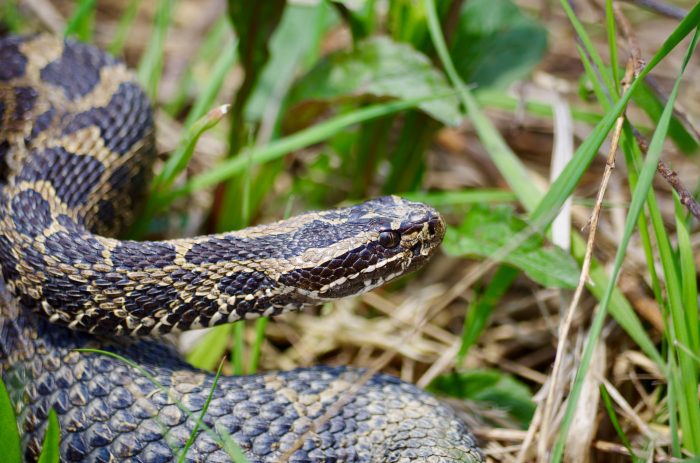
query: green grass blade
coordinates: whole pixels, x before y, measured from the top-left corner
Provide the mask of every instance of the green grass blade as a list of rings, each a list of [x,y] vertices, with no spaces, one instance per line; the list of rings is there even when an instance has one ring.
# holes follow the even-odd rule
[[[629,453],[634,463],[644,461],[637,457],[632,448],[630,442],[621,426],[616,414],[613,402],[604,384],[600,384],[600,389],[601,397],[608,416],[612,425],[621,441]]]
[[[142,366],[121,355],[106,350],[90,348],[78,348],[73,351],[84,353],[90,353],[107,356],[118,360],[122,362],[138,372],[146,378],[164,394],[178,406],[178,408],[190,418],[195,419],[194,414],[179,400],[173,395],[171,390],[158,381],[158,379]],[[213,440],[219,444],[236,463],[247,463],[248,461],[244,454],[236,442],[227,433],[220,430],[212,429],[202,422],[201,426]]]
[[[162,73],[164,48],[166,36],[172,19],[172,12],[177,0],[159,0],[156,12],[154,28],[145,51],[143,55],[137,71],[138,80],[142,84],[151,100],[155,101],[157,97],[158,85]]]
[[[0,377],[0,434],[2,437],[0,440],[0,454],[10,462],[18,462],[22,461],[20,438],[13,407],[7,390],[4,383]]]
[[[618,58],[615,17],[614,13],[612,0],[605,0],[606,27],[610,57],[610,63],[615,94],[617,94],[618,88],[620,81]]]
[[[487,325],[491,315],[495,306],[505,293],[515,279],[520,274],[519,270],[509,266],[502,265],[497,269],[483,294],[478,297],[470,306],[467,311],[466,319],[463,325],[462,342],[457,356],[456,365],[461,365],[469,350],[474,344],[481,334],[483,330]]]
[[[219,61],[231,55],[227,51],[229,46],[237,49],[235,41],[230,42],[227,38],[230,31],[228,22],[225,17],[221,17],[210,29],[202,41],[190,64],[182,73],[179,79],[172,98],[163,104],[163,109],[172,117],[176,118],[189,102],[190,92],[196,81],[194,69],[203,65],[212,66],[211,70],[216,68],[215,60]],[[206,72],[204,80],[205,84],[205,88],[211,85],[210,74],[217,71]],[[200,90],[198,94],[203,93]]]
[[[114,37],[108,48],[108,50],[111,54],[116,56],[121,54],[128,34],[137,15],[141,0],[130,0],[123,12],[118,23]]]
[[[521,97],[520,99],[499,91],[486,89],[481,89],[475,96],[478,104],[483,108],[492,108],[512,111],[516,111],[522,109],[535,116],[551,119],[553,115],[553,109],[551,104],[539,101],[528,100],[523,102]],[[602,118],[601,114],[580,108],[572,107],[571,112],[574,120],[590,124],[597,124]]]
[[[205,416],[211,401],[223,368],[223,360],[219,365],[207,398],[203,407],[194,426],[178,460],[179,463],[185,463],[187,452],[193,443],[202,424],[204,416]]]
[[[96,2],[96,0],[80,0],[77,7],[68,21],[64,33],[64,37],[75,36],[82,42],[90,42],[92,35],[92,31],[94,20],[94,13]]]
[[[219,93],[222,87],[224,79],[229,73],[236,63],[238,56],[236,52],[236,43],[234,42],[229,45],[227,44],[226,48],[220,55],[213,68],[208,76],[207,85],[198,96],[195,101],[185,120],[185,127],[194,123],[197,119],[201,118],[212,105],[216,97]]]
[[[422,102],[438,98],[450,97],[455,94],[451,92],[446,94],[429,96],[408,100],[402,100],[372,105],[340,115],[284,138],[274,141],[263,147],[255,147],[254,152],[249,161],[243,154],[220,163],[216,168],[201,174],[193,178],[182,187],[161,195],[154,195],[155,199],[156,210],[163,208],[173,200],[204,188],[211,187],[240,173],[250,165],[254,166],[278,159],[288,153],[311,145],[327,139],[350,126],[366,121],[416,107]]]
[[[41,453],[39,457],[38,463],[59,463],[60,457],[60,427],[55,409],[50,409],[48,417],[48,422],[43,440]]]
[[[688,332],[691,352],[697,353],[700,352],[700,339],[699,326],[697,314],[697,305],[698,297],[695,262],[695,258],[689,232],[685,220],[685,210],[680,203],[678,195],[674,193],[674,199],[676,214],[676,228],[677,232],[680,277],[682,285],[682,305],[685,311],[685,321]]]
[[[671,431],[671,440],[672,454],[676,457],[682,457],[680,437],[680,431],[678,423],[678,402],[677,397],[681,388],[678,383],[678,368],[674,357],[669,349],[668,358],[668,362],[669,366],[667,399],[668,403],[669,427]]]
[[[533,180],[528,176],[526,168],[515,154],[508,146],[491,122],[481,111],[476,100],[457,72],[451,59],[446,45],[435,6],[434,0],[424,0],[424,4],[429,31],[434,46],[451,83],[456,89],[482,143],[508,184],[526,209],[531,212],[541,199],[541,193],[533,186]]]
[[[560,428],[559,437],[552,452],[552,461],[556,463],[561,461],[565,439],[571,424],[573,416],[581,391],[584,378],[589,367],[594,348],[597,343],[607,313],[608,307],[624,258],[626,250],[649,192],[663,146],[663,144],[673,111],[673,105],[676,99],[682,75],[695,47],[698,35],[696,29],[685,59],[672,90],[667,104],[649,146],[648,153],[640,174],[638,183],[635,189],[626,221],[623,235],[617,251],[611,276],[600,304],[599,310],[595,314],[570,396],[567,403],[564,417]],[[692,430],[686,429],[685,432],[694,433],[700,437],[700,430]],[[700,4],[693,10],[700,12]],[[628,96],[633,89],[624,94]],[[624,96],[619,102],[626,100]]]
[[[573,158],[550,188],[531,215],[532,220],[544,219],[547,224],[556,216],[557,212],[571,194],[611,130],[615,122],[643,78],[683,40],[697,25],[700,21],[700,3],[698,3],[671,34],[642,71],[637,79],[633,81],[629,88],[615,105],[612,110],[608,111],[592,132],[578,148]]]
[[[533,226],[545,227],[556,215],[559,209],[566,199],[570,195],[578,180],[585,170],[584,166],[578,166],[576,156],[545,196],[531,215]],[[616,290],[611,305],[611,311],[617,320],[652,358],[663,364],[652,342],[643,330],[639,331],[641,324],[622,294]],[[523,204],[527,207],[528,198],[537,199],[541,196],[532,186],[532,183],[510,179],[509,184]],[[433,7],[428,10],[428,18],[432,23],[431,32],[437,40],[436,47],[439,53],[441,48],[438,43],[443,42],[439,30],[439,25],[436,20]],[[600,134],[601,138],[591,153],[591,160],[602,143],[607,133],[612,127],[617,116],[610,117],[609,112],[599,124],[608,125],[606,132]],[[582,167],[576,175],[576,180],[570,184],[568,191],[557,191],[555,187],[565,182],[565,173],[578,168]],[[504,162],[495,162],[508,182],[507,174],[501,170],[504,165],[513,167],[517,170],[518,159],[512,165],[507,162],[512,153],[506,148],[510,154],[503,153],[502,158]],[[607,281],[604,274],[597,275],[599,285]],[[684,36],[677,30],[673,38],[678,41]],[[520,186],[527,193],[522,193],[515,188],[511,181]],[[654,64],[662,59],[660,54],[653,59]],[[495,130],[484,116],[485,123],[492,127],[486,131]],[[551,207],[550,202],[556,202],[556,207]],[[446,68],[449,75],[449,65],[445,64]],[[445,60],[449,61],[449,56],[443,56]],[[618,112],[622,110],[624,105],[620,105]],[[495,138],[502,140],[496,132]],[[700,16],[700,9],[695,13]],[[467,92],[467,101],[469,96]],[[460,94],[464,96],[464,92]]]
[[[437,207],[486,203],[491,204],[517,201],[517,197],[511,191],[496,189],[468,189],[464,190],[425,192],[411,192],[399,193],[398,195],[406,199],[413,201],[422,202]]]
[[[224,355],[228,346],[230,329],[229,325],[221,325],[213,327],[197,343],[187,356],[187,361],[197,368],[208,370],[213,370]]]
[[[661,371],[666,371],[666,363],[656,348],[655,344],[647,333],[644,326],[636,315],[635,311],[619,289],[615,288],[610,298],[609,311],[616,321],[634,341],[648,357],[654,361]],[[603,299],[604,292],[608,285],[610,280],[604,268],[600,263],[593,259],[589,273],[589,281],[585,287],[599,300]],[[584,259],[586,243],[580,236],[572,234],[572,255],[580,262]]]
[[[572,24],[581,43],[584,48],[586,53],[590,58],[595,66],[596,70],[600,73],[604,86],[608,91],[613,92],[616,87],[615,83],[603,62],[603,61],[588,34],[576,15],[572,7],[567,0],[560,0],[561,5],[568,18]],[[608,93],[607,98],[614,98],[615,93]]]
[[[215,108],[185,129],[185,135],[181,141],[180,145],[183,148],[178,149],[168,160],[159,174],[154,180],[152,188],[156,190],[169,188],[181,172],[185,169],[193,154],[197,143],[199,139],[204,133],[217,125],[228,112],[230,105],[224,105]]]
[[[267,317],[263,317],[256,320],[255,325],[255,339],[252,345],[249,359],[249,373],[256,373],[259,365],[262,346],[265,338],[265,333],[269,320]]]
[[[604,87],[604,83],[599,79],[599,75],[594,67],[593,63],[591,63],[588,56],[580,46],[577,46],[582,63],[584,67],[585,73],[593,87],[596,98],[606,112],[610,110],[611,103],[609,97],[609,92],[608,88]]]
[[[680,421],[683,431],[682,443],[692,451],[697,453],[700,449],[700,409],[697,398],[698,380],[697,376],[698,368],[693,358],[683,349],[692,346],[693,342],[688,329],[689,323],[697,324],[697,304],[693,305],[695,313],[690,320],[686,319],[686,310],[683,306],[682,293],[682,283],[678,274],[678,261],[669,241],[664,221],[658,209],[654,208],[651,212],[652,228],[655,235],[666,284],[667,306],[667,316],[670,316],[670,323],[665,333],[669,350],[677,361],[680,377],[676,379],[678,395],[677,401]]]
[[[231,329],[231,333],[233,340],[233,346],[231,354],[231,362],[233,369],[233,373],[236,375],[243,375],[245,372],[244,358],[245,342],[245,320],[240,320],[232,324]]]

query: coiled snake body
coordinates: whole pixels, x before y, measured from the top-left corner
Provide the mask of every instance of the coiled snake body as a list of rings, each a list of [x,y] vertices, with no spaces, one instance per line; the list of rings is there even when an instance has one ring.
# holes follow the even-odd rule
[[[0,291],[0,371],[16,408],[26,460],[37,459],[50,407],[56,410],[61,427],[61,456],[64,461],[118,461],[163,462],[177,458],[190,437],[211,388],[214,376],[188,366],[165,344],[138,337],[207,326],[263,315],[273,315],[366,291],[422,265],[444,235],[444,223],[432,208],[393,197],[381,198],[348,208],[302,214],[289,220],[230,233],[159,242],[131,242],[110,238],[128,225],[149,181],[154,152],[152,116],[148,101],[123,64],[91,46],[43,36],[0,38],[0,262],[4,284]],[[258,375],[221,378],[186,457],[188,461],[231,461],[235,442],[251,461],[481,461],[481,456],[464,424],[448,408],[420,390],[393,377],[347,368],[320,367]],[[128,358],[131,364],[105,355],[74,351],[81,347],[104,348]]]

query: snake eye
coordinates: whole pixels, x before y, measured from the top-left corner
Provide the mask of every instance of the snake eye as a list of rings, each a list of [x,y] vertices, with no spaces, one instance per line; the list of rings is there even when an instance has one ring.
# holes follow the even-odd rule
[[[401,241],[401,237],[399,233],[395,231],[384,231],[379,234],[379,244],[386,248],[392,248],[398,245]]]

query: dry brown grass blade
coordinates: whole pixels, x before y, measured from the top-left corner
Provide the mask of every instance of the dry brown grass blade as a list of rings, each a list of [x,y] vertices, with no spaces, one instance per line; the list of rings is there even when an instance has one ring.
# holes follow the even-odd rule
[[[574,418],[568,435],[565,450],[565,461],[572,463],[587,463],[591,461],[590,449],[598,430],[598,406],[600,398],[600,391],[599,386],[606,369],[607,357],[605,340],[601,339],[596,345],[590,368],[585,376],[580,400],[576,409]]]

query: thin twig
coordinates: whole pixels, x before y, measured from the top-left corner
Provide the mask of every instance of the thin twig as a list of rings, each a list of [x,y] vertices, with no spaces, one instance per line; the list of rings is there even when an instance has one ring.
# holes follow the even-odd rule
[[[639,42],[634,31],[618,3],[612,3],[616,21],[620,25],[622,34],[627,40],[628,46],[633,59],[635,60],[635,75],[636,77],[646,64],[642,57]],[[662,105],[666,104],[668,100],[668,96],[661,86],[653,76],[647,75],[644,80],[649,87],[659,99]],[[674,116],[681,121],[684,127],[691,132],[696,139],[700,139],[700,134],[684,111],[674,105]]]
[[[633,61],[635,77],[639,75],[646,63],[642,60],[641,49],[636,34],[622,11],[619,3],[613,1],[613,10],[616,21],[620,27],[622,35],[626,38],[631,57]]]
[[[657,171],[672,187],[680,197],[680,201],[696,219],[700,221],[700,205],[695,200],[692,193],[681,183],[676,172],[669,168],[663,161],[659,161],[657,167]],[[616,20],[621,28],[623,36],[627,39],[628,45],[632,57],[635,61],[635,74],[638,74],[638,70],[645,64],[642,58],[638,40],[629,22],[622,12],[618,4],[614,3],[613,6]],[[700,139],[700,135],[688,118],[682,111],[674,108],[674,115],[683,122],[684,127],[691,131],[696,139]],[[664,105],[668,101],[667,96],[658,84],[650,75],[645,80]],[[648,142],[644,136],[637,130],[633,128],[633,132],[638,145],[643,153],[646,154],[648,149]]]
[[[603,201],[612,170],[615,166],[615,156],[625,117],[623,112],[617,119],[603,177],[591,218],[589,235],[579,281],[559,334],[556,354],[551,376],[552,380],[547,391],[547,397],[544,403],[544,411],[539,442],[539,448],[546,448],[549,435],[549,426],[553,417],[555,401],[554,395],[559,378],[562,361],[566,350],[568,337],[575,313],[589,274],[594,242]],[[633,62],[630,58],[623,83],[623,90],[626,91],[633,74]]]
[[[695,200],[692,194],[680,181],[676,172],[667,167],[667,166],[663,161],[659,161],[657,168],[657,170],[662,176],[673,188],[679,196],[681,204],[686,207],[691,214],[698,220],[700,221],[700,205]]]

